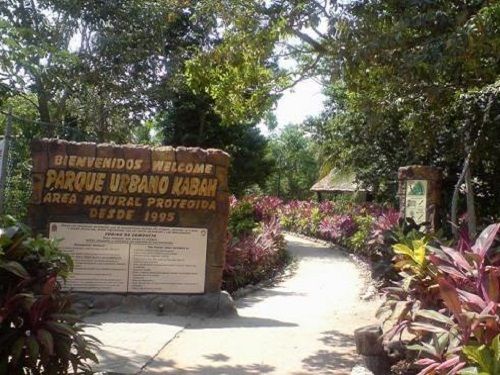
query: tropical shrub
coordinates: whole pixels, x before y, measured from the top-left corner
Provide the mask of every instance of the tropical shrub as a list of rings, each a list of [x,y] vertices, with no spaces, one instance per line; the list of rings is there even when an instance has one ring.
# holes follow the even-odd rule
[[[353,235],[357,230],[357,225],[354,219],[349,215],[334,215],[325,217],[321,222],[319,228],[319,234],[321,238],[343,244],[343,243],[347,243],[347,239]]]
[[[467,345],[462,350],[467,359],[473,366],[467,368],[460,372],[464,375],[496,374],[500,374],[500,333],[492,341],[491,345]]]
[[[453,247],[442,244],[438,246],[428,246],[425,238],[411,239],[411,246],[406,242],[395,245],[394,250],[397,254],[395,266],[407,272],[401,273],[402,279],[398,284],[400,288],[397,293],[392,289],[388,289],[388,298],[382,307],[398,318],[387,334],[392,335],[406,331],[415,337],[409,348],[418,352],[419,359],[416,363],[424,367],[420,374],[498,374],[498,336],[500,332],[500,258],[494,244],[500,228],[500,224],[493,224],[486,228],[473,245],[464,233],[460,241]],[[416,292],[415,286],[425,287],[424,291]]]
[[[272,277],[282,270],[289,260],[279,220],[276,214],[278,207],[282,204],[282,200],[272,197],[249,196],[241,200],[232,197],[230,203],[230,210],[228,230],[228,242],[226,248],[225,268],[223,274],[223,288],[230,292],[234,291],[249,284],[254,284]]]
[[[228,229],[231,235],[235,237],[240,237],[246,235],[250,233],[257,227],[257,223],[255,219],[254,208],[251,202],[247,201],[239,201],[233,200],[231,205],[231,209],[228,224]]]
[[[289,259],[281,229],[278,219],[276,217],[268,221],[260,223],[258,233],[249,233],[239,238],[235,238],[231,241],[226,250],[226,258],[223,281],[223,288],[228,291],[232,292],[240,288],[249,284],[254,284],[270,278],[276,275],[288,263]]]
[[[70,296],[62,292],[59,279],[65,280],[72,270],[73,265],[70,257],[59,250],[56,242],[40,236],[32,237],[26,227],[11,220],[11,226],[0,229],[0,374],[19,375],[23,374],[50,375],[67,374],[70,368],[74,373],[92,373],[88,360],[98,362],[92,351],[96,349],[94,339],[82,333],[82,325],[79,318],[72,309]]]
[[[267,221],[273,218],[278,216],[278,212],[283,202],[280,198],[272,196],[253,196],[245,198],[251,202],[254,208],[255,219],[258,221]]]
[[[367,256],[371,256],[370,250],[372,249],[368,246],[368,242],[371,233],[374,220],[374,217],[370,215],[358,215],[354,217],[354,222],[356,223],[357,229],[353,235],[349,239],[347,244],[348,248],[352,249],[355,253],[359,253]]]

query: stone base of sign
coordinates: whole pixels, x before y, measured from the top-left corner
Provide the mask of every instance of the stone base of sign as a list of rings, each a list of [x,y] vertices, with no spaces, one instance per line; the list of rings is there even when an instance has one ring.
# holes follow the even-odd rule
[[[147,313],[159,315],[181,315],[224,316],[237,316],[237,311],[233,299],[226,291],[208,293],[200,295],[170,295],[148,294],[133,295],[113,294],[101,294],[77,293],[73,295],[74,307],[79,313],[97,314],[110,312],[129,313],[137,313],[142,314]]]
[[[400,167],[398,173],[398,179],[399,183],[398,190],[398,196],[400,204],[401,217],[405,217],[406,197],[406,182],[409,180],[423,180],[427,181],[426,210],[426,219],[425,221],[429,223],[429,229],[434,232],[439,229],[441,225],[442,193],[441,189],[442,181],[442,171],[438,168],[429,166],[415,165]]]

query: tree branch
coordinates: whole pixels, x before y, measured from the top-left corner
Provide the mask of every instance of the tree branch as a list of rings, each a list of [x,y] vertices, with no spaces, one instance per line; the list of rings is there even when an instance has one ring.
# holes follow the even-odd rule
[[[313,38],[306,34],[298,30],[292,30],[292,33],[303,41],[310,45],[315,51],[319,53],[323,53],[327,52],[327,50],[324,46],[324,45],[313,39]]]
[[[308,73],[316,67],[320,60],[321,56],[321,55],[318,54],[314,60],[308,65],[303,68],[299,74],[298,78],[294,79],[291,84],[288,85],[276,91],[276,95],[277,94],[281,93],[289,89],[294,87],[296,85],[301,81],[307,77]],[[297,75],[296,73],[294,74],[290,74],[293,75]]]

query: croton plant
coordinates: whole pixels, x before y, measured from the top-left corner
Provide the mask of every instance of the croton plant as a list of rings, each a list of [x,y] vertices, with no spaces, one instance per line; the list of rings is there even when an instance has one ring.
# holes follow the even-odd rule
[[[387,333],[389,337],[406,332],[413,337],[412,344],[407,347],[418,352],[418,364],[422,366],[421,375],[448,375],[459,374],[500,375],[500,253],[495,245],[500,229],[500,223],[490,225],[482,232],[474,243],[463,232],[460,240],[454,247],[443,245],[431,246],[426,239],[414,239],[411,246],[399,244],[394,245],[395,259],[395,266],[400,268],[401,280],[394,286],[387,289],[387,298],[380,312],[387,313],[392,325]]]
[[[96,348],[97,341],[92,337],[85,335],[79,316],[72,310],[70,296],[61,291],[60,280],[65,280],[72,270],[73,265],[70,257],[59,250],[55,241],[40,236],[32,237],[28,229],[9,218],[10,226],[0,229],[0,374],[19,375],[17,374],[55,375],[71,373],[80,374],[92,374],[88,361],[98,361],[93,352]]]

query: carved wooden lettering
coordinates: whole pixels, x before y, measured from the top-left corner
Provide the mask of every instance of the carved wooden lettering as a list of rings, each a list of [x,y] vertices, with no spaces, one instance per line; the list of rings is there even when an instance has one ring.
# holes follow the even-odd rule
[[[55,237],[61,231],[86,230],[86,242],[93,241],[89,225],[97,225],[95,230],[103,230],[103,237],[108,232],[102,228],[117,228],[123,236],[127,236],[127,230],[122,228],[123,224],[134,226],[135,235],[140,236],[141,228],[162,227],[171,228],[171,233],[177,236],[176,227],[186,232],[190,227],[201,239],[206,232],[206,255],[204,292],[211,292],[220,290],[224,258],[224,249],[229,207],[229,196],[227,174],[229,163],[229,155],[219,150],[165,146],[155,147],[68,142],[59,140],[36,140],[32,146],[33,166],[33,191],[30,209],[31,224],[35,231],[48,235],[50,231]],[[198,286],[192,289],[185,285],[185,290],[200,290]],[[88,270],[92,271],[92,266],[87,263]],[[138,291],[141,285],[131,288]],[[92,245],[88,249],[80,251],[91,251]],[[70,224],[79,223],[81,227]],[[79,245],[75,243],[74,252]],[[124,258],[130,256],[121,253]],[[148,255],[141,253],[141,257]]]

